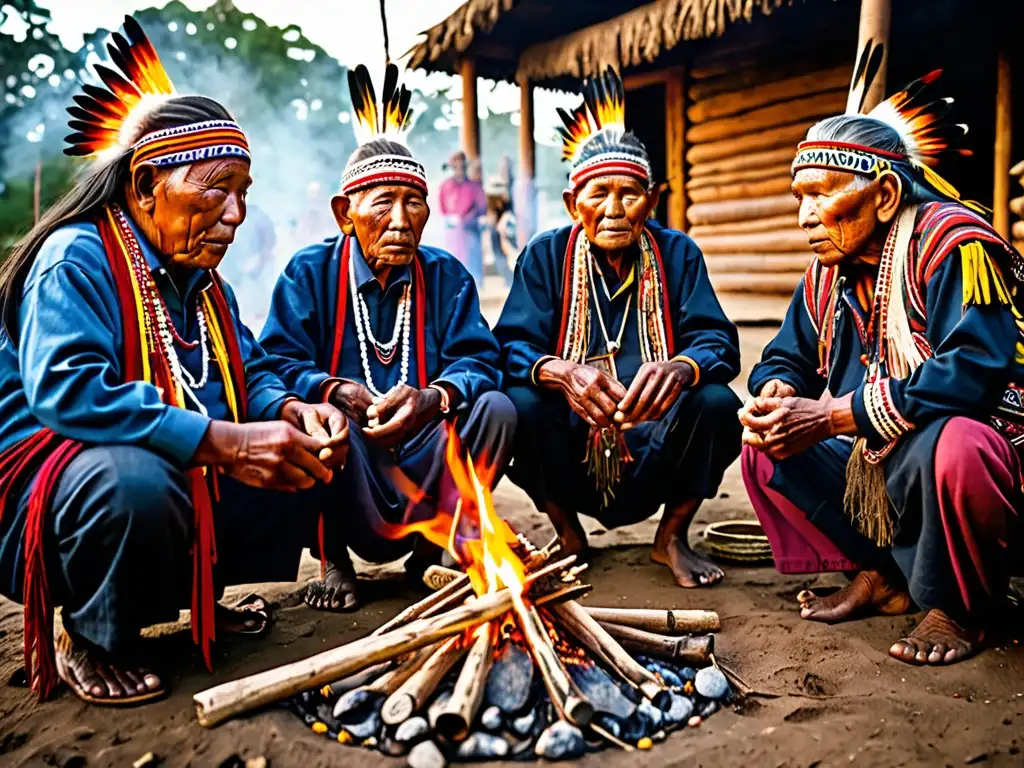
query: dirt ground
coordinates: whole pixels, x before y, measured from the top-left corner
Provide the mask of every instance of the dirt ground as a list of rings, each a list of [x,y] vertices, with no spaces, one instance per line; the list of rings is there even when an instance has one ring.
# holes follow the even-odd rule
[[[757,692],[738,706],[719,712],[696,729],[684,729],[646,753],[604,752],[584,758],[587,765],[615,768],[619,766],[899,766],[1024,766],[1024,651],[1016,642],[1006,642],[948,669],[909,667],[886,656],[887,646],[914,625],[917,616],[871,618],[833,627],[802,621],[794,609],[796,593],[803,587],[842,585],[842,576],[808,577],[780,575],[771,568],[728,568],[725,583],[708,591],[676,588],[667,570],[648,561],[648,548],[657,520],[632,527],[612,532],[592,530],[591,541],[596,549],[586,576],[595,589],[587,599],[592,605],[716,609],[724,621],[716,650]],[[169,698],[146,707],[120,711],[86,706],[66,692],[41,707],[17,681],[22,649],[21,607],[0,600],[0,766],[127,766],[150,751],[168,766],[219,766],[235,754],[243,760],[265,756],[270,766],[398,766],[402,760],[335,744],[313,734],[288,712],[275,709],[207,731],[195,721],[190,696],[211,685],[297,659],[362,636],[424,594],[400,579],[400,567],[364,568],[363,598],[371,603],[355,615],[330,615],[309,611],[299,600],[301,584],[258,585],[257,591],[280,604],[277,623],[266,639],[229,644],[218,659],[212,677],[194,662],[184,624],[163,628],[148,643],[172,692]],[[538,543],[548,540],[552,530],[519,490],[504,481],[495,492],[499,512]],[[717,498],[705,504],[692,531],[696,537],[711,520],[745,518],[752,514],[735,464]],[[771,331],[750,328],[743,333],[744,359],[753,362]],[[307,559],[301,581],[315,574],[315,564]],[[251,589],[231,591],[237,597]]]

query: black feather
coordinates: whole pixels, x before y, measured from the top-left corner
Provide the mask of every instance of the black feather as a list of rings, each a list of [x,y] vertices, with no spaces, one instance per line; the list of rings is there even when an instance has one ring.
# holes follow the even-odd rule
[[[141,26],[132,16],[126,15],[125,19],[122,25],[129,39],[136,44],[149,40],[146,35]]]
[[[858,112],[862,111],[865,97],[867,93],[870,89],[880,69],[884,54],[884,44],[881,43],[874,47],[867,65],[864,78],[864,89],[861,98],[861,102],[858,106]]]

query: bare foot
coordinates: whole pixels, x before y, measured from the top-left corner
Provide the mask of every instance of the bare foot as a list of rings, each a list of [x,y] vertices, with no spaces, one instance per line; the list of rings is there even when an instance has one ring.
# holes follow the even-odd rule
[[[707,558],[693,551],[684,540],[678,537],[672,537],[666,542],[659,542],[656,537],[651,553],[651,561],[669,567],[678,585],[685,588],[694,588],[704,586],[711,586],[721,581],[724,577],[724,571]]]
[[[270,614],[269,607],[264,599],[253,593],[234,606],[227,606],[215,602],[215,619],[218,636],[224,634],[251,635],[262,635],[269,629],[270,621]]]
[[[876,612],[885,615],[896,615],[909,612],[912,602],[909,594],[895,588],[877,571],[860,571],[854,577],[851,583],[834,593],[827,596],[819,596],[809,590],[803,590],[797,596],[800,606],[801,617],[808,620],[827,622],[839,622],[853,617],[858,614]]]
[[[547,502],[544,506],[544,511],[552,522],[558,536],[561,547],[560,556],[565,557],[571,555],[583,556],[589,548],[589,544],[578,515],[574,512],[568,512],[552,502]]]
[[[983,640],[984,633],[978,630],[970,630],[961,626],[939,609],[931,609],[919,625],[906,637],[893,644],[889,650],[891,656],[906,663],[917,664],[944,665],[951,664],[966,658],[974,652]]]
[[[315,609],[336,612],[347,612],[356,610],[359,606],[357,594],[357,582],[353,566],[350,560],[346,562],[338,564],[327,562],[325,578],[313,580],[308,584],[304,598],[306,604]]]
[[[78,697],[90,703],[99,704],[121,705],[137,703],[162,696],[165,692],[159,677],[147,671],[144,667],[114,660],[108,653],[79,637],[73,636],[64,631],[55,645],[57,672]]]

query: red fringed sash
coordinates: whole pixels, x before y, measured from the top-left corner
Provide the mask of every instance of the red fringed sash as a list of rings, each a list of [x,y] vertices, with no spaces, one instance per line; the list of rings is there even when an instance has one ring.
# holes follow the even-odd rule
[[[24,540],[25,562],[24,589],[24,648],[26,673],[40,700],[47,699],[58,683],[53,644],[53,606],[47,578],[44,551],[46,521],[61,474],[85,446],[45,427],[0,454],[0,520],[12,504],[17,505],[23,491],[34,481],[28,500]],[[109,217],[104,214],[97,223],[117,290],[124,342],[122,350],[123,380],[143,381],[147,362],[153,384],[162,390],[164,401],[170,403],[176,388],[167,362],[158,350],[149,350],[143,359],[143,339],[132,275]],[[191,487],[194,518],[192,620],[194,641],[201,646],[205,664],[211,668],[211,644],[215,638],[213,565],[216,559],[213,512],[207,476],[215,485],[215,474],[199,467],[187,471]],[[219,329],[231,329],[224,334],[230,372],[237,396],[239,421],[244,421],[247,400],[244,367],[235,326],[218,275],[211,273],[210,295]]]
[[[577,239],[583,227],[577,223],[570,232],[563,268],[562,303],[558,340],[552,354],[559,355],[564,348],[568,328],[571,299],[573,271],[573,257]],[[668,282],[663,260],[660,253],[660,249],[652,233],[645,227],[643,231],[647,236],[657,263],[661,282],[666,351],[667,358],[671,359],[675,353],[674,326],[671,319]]]

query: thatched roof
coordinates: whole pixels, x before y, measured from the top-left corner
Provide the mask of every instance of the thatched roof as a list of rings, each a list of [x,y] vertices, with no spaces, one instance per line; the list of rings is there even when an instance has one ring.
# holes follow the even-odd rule
[[[518,4],[518,0],[468,0],[444,20],[424,32],[426,39],[412,48],[408,53],[408,66],[413,69],[418,68],[436,69],[431,64],[452,53],[461,54],[471,45],[478,32],[485,35],[490,32],[502,14],[510,10]]]
[[[459,58],[468,51],[477,58],[478,76],[509,80],[521,75],[539,83],[579,77],[594,73],[609,63],[621,71],[647,64],[683,41],[719,37],[730,24],[769,15],[777,8],[794,4],[794,0],[656,0],[637,8],[634,0],[468,0],[450,16],[424,32],[425,39],[408,52],[408,66],[433,71],[455,72]]]
[[[580,30],[561,38],[532,45],[521,54],[517,76],[534,81],[542,81],[565,76],[579,78],[596,73],[610,65],[619,71],[651,63],[663,52],[672,49],[684,41],[720,36],[729,24],[739,21],[751,22],[756,15],[770,15],[775,8],[793,4],[793,0],[657,0],[597,25]]]

